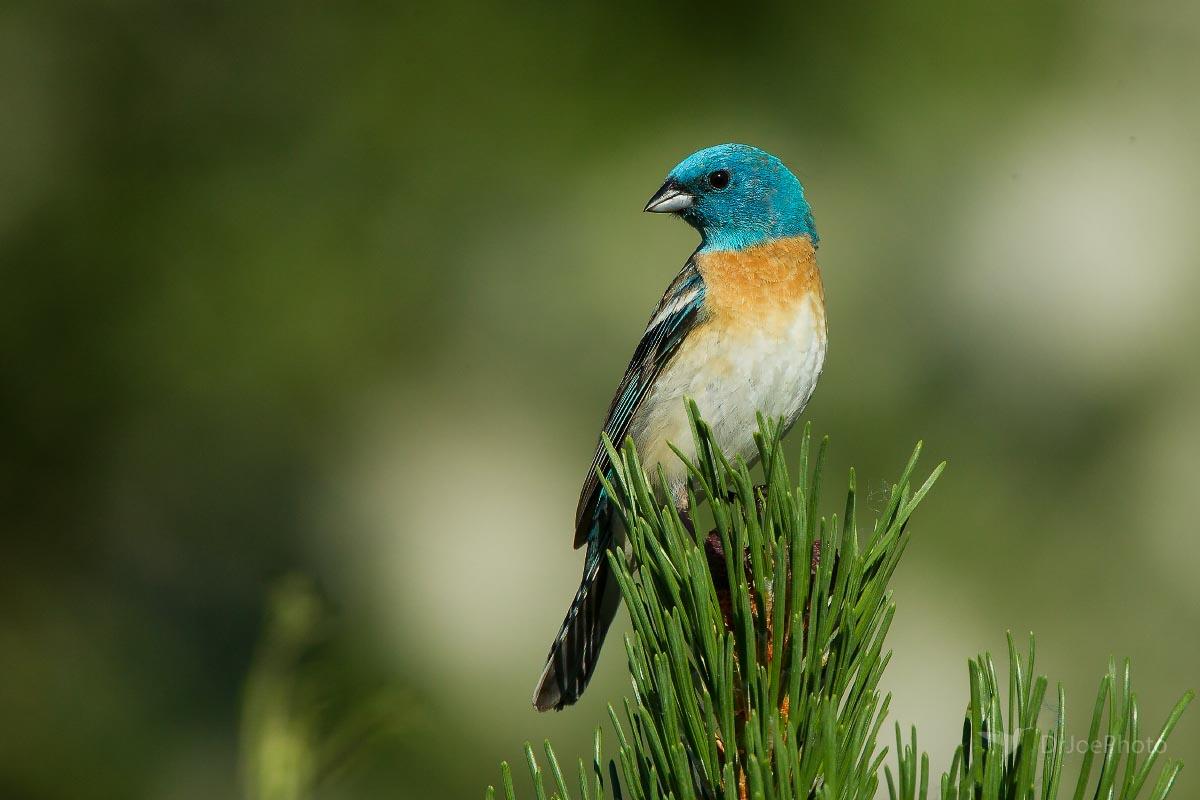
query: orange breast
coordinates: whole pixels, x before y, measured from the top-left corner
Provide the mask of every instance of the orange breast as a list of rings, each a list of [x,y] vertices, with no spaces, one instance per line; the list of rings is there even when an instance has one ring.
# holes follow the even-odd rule
[[[790,318],[801,304],[810,302],[819,316],[824,316],[823,287],[813,245],[807,237],[801,236],[775,240],[738,251],[720,251],[697,254],[695,261],[705,283],[705,308],[712,324],[720,328],[761,328],[775,321]]]

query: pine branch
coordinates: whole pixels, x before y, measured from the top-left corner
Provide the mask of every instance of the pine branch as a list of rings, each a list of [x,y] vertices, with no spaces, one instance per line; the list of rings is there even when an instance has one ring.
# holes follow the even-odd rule
[[[939,797],[945,800],[968,797],[995,800],[1014,798],[1057,798],[1064,782],[1063,769],[1065,738],[1065,693],[1058,686],[1054,727],[1043,731],[1037,724],[1048,682],[1044,675],[1032,680],[1035,651],[1034,639],[1031,635],[1024,664],[1008,635],[1009,683],[1007,718],[1001,712],[1000,691],[992,658],[986,653],[969,662],[971,701],[964,724],[963,742],[955,752],[949,772],[942,776]],[[1138,704],[1131,688],[1129,660],[1125,661],[1120,672],[1112,660],[1099,688],[1087,739],[1079,744],[1086,750],[1072,797],[1077,800],[1087,797],[1132,800],[1139,796],[1161,754],[1166,740],[1195,694],[1188,690],[1176,705],[1151,744],[1139,738]],[[921,791],[916,791],[916,730],[911,731],[911,745],[901,748],[901,731],[897,724],[898,777],[886,768],[890,800],[924,800],[927,795],[928,758],[921,757]],[[1149,798],[1159,800],[1167,796],[1182,765],[1181,761],[1166,761]],[[1146,760],[1139,764],[1138,750],[1146,747]],[[1099,767],[1094,785],[1091,781],[1093,765]],[[1099,766],[1094,763],[1097,753],[1101,758]]]
[[[590,768],[579,762],[578,795],[568,787],[549,742],[544,743],[553,797],[622,798],[830,800],[873,799],[886,750],[876,743],[890,700],[879,693],[879,680],[892,654],[883,645],[895,610],[887,586],[910,536],[906,524],[943,469],[942,463],[914,492],[910,483],[921,450],[918,444],[864,542],[859,542],[856,482],[852,471],[843,515],[817,516],[827,439],[813,451],[810,429],[804,429],[795,485],[782,453],[780,425],[760,418],[755,439],[766,485],[757,487],[745,463],[731,463],[713,443],[712,431],[690,405],[697,457],[686,463],[692,479],[689,519],[658,499],[630,441],[619,452],[605,439],[614,474],[605,484],[629,535],[629,554],[609,552],[634,629],[624,643],[634,691],[620,713],[608,707],[618,748],[605,768],[598,729]],[[1033,798],[1040,754],[1042,799],[1058,798],[1062,782],[1063,704],[1053,730],[1045,734],[1036,727],[1047,679],[1032,680],[1033,648],[1023,665],[1010,642],[1009,722],[1016,734],[1005,739],[995,669],[988,655],[970,662],[971,696],[963,742],[940,785],[943,800]],[[1111,668],[1101,687],[1090,740],[1096,740],[1106,697],[1111,751],[1105,751],[1094,797],[1135,798],[1149,777],[1162,746],[1192,693],[1178,704],[1144,765],[1128,758],[1118,785],[1121,745],[1137,738],[1137,701]],[[891,800],[928,797],[929,758],[917,755],[916,732],[906,746],[897,729],[897,772],[885,771]],[[526,756],[535,796],[546,799],[547,775],[527,743]],[[1171,789],[1180,765],[1169,761],[1160,772],[1151,797],[1160,800]],[[705,535],[692,531],[702,507],[707,507],[714,528]],[[503,797],[516,800],[510,768],[502,763]],[[1074,800],[1082,800],[1091,760],[1085,765]]]

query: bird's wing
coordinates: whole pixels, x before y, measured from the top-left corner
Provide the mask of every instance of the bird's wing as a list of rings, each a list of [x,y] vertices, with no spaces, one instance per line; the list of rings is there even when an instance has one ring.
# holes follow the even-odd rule
[[[701,318],[705,284],[691,257],[666,291],[652,316],[612,400],[603,429],[615,446],[620,447],[628,431],[632,418],[658,376],[674,355],[679,344]],[[592,527],[593,512],[602,490],[598,472],[607,461],[606,451],[600,442],[583,486],[577,510],[575,548],[585,543]]]

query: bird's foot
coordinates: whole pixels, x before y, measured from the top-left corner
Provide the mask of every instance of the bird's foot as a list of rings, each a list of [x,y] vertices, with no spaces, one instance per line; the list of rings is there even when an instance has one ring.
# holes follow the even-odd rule
[[[676,509],[684,528],[695,538],[695,525],[689,508],[685,506],[685,507]]]
[[[752,493],[755,499],[756,509],[761,512],[765,508],[767,497],[767,490],[768,488],[766,484],[757,484],[752,489]],[[738,494],[732,490],[726,493],[726,501],[730,503],[735,503],[738,498]]]

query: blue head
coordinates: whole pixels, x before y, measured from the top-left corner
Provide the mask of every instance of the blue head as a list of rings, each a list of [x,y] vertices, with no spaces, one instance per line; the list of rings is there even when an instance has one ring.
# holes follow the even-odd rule
[[[810,209],[799,181],[778,158],[755,147],[741,144],[724,144],[697,151],[669,172],[667,180],[646,206],[645,211],[676,213],[701,233],[701,251],[741,249],[777,238],[807,235],[816,245],[818,238]]]

